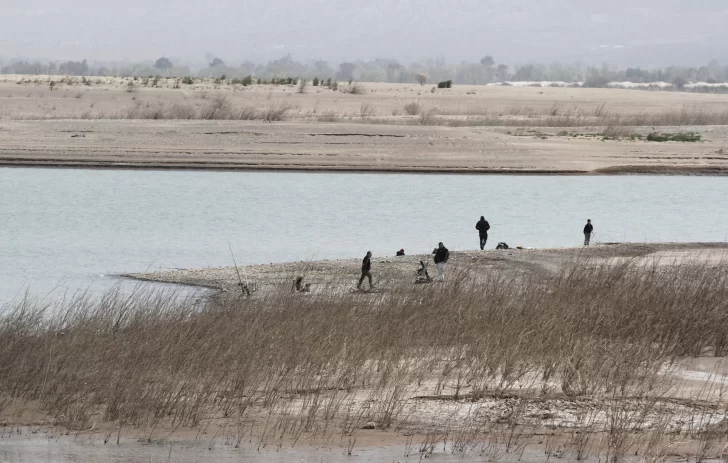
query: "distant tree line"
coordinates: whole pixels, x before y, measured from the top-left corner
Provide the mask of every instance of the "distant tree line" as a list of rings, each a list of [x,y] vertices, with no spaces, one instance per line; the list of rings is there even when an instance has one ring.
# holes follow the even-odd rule
[[[728,67],[715,60],[701,67],[673,66],[652,69],[632,68],[621,69],[605,65],[600,67],[563,63],[511,65],[497,62],[492,56],[486,55],[477,62],[446,63],[443,58],[405,65],[394,59],[377,59],[370,61],[344,62],[334,66],[323,60],[296,61],[290,54],[264,64],[247,61],[233,65],[218,57],[210,58],[207,67],[193,72],[189,66],[175,64],[168,57],[161,57],[154,62],[136,63],[97,63],[89,64],[86,60],[43,63],[36,61],[17,60],[0,65],[0,74],[58,74],[80,76],[88,75],[198,77],[236,79],[251,78],[264,81],[287,76],[298,76],[305,79],[332,79],[336,81],[349,82],[353,81],[432,84],[449,81],[455,84],[479,85],[500,82],[540,82],[544,81],[572,83],[579,82],[588,87],[602,87],[611,82],[623,82],[644,83],[667,82],[679,87],[691,82],[723,83],[728,81]]]

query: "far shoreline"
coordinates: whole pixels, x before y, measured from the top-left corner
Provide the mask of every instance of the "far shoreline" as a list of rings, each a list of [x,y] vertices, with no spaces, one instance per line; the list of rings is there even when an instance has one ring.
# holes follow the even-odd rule
[[[444,175],[476,175],[491,176],[496,175],[519,176],[673,176],[708,177],[721,177],[728,176],[728,168],[717,166],[646,166],[634,165],[618,166],[589,170],[485,168],[436,167],[432,168],[425,168],[326,166],[280,166],[234,163],[228,165],[210,162],[166,163],[131,161],[93,161],[44,159],[35,161],[7,158],[0,158],[0,167],[11,168],[30,168],[84,170],[178,171],[219,172],[256,172],[377,174]]]

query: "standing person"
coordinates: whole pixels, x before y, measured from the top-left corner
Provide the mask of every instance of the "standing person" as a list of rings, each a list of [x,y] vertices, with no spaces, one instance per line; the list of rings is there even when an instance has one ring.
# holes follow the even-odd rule
[[[585,238],[584,244],[585,246],[589,246],[592,233],[593,233],[593,226],[590,219],[588,219],[583,231]]]
[[[444,276],[445,268],[447,262],[449,258],[449,252],[447,248],[440,242],[437,248],[433,250],[434,257],[434,261],[436,265],[438,272],[438,279],[443,282],[445,278]]]
[[[360,289],[361,285],[365,278],[368,278],[370,287],[371,290],[373,287],[372,278],[370,270],[371,270],[371,259],[372,255],[371,251],[368,251],[362,262],[361,271],[361,276],[357,285],[357,289]]]
[[[480,245],[480,250],[484,250],[488,237],[488,231],[490,228],[488,221],[484,219],[484,216],[481,216],[480,220],[476,224],[475,228],[479,231]]]

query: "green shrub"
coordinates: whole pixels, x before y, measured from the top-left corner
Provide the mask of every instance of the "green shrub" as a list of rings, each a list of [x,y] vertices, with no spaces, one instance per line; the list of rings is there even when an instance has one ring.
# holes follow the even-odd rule
[[[234,78],[229,82],[234,85],[238,85],[239,84],[244,86],[248,86],[253,84],[253,80],[252,76],[247,76],[243,78]]]
[[[189,85],[194,84],[194,80],[189,76],[182,78],[182,83],[185,84]]]
[[[693,132],[683,132],[672,134],[667,134],[663,133],[653,132],[648,135],[647,138],[648,141],[657,142],[667,142],[671,141],[680,142],[701,142],[701,135],[697,133]]]
[[[363,85],[359,83],[356,83],[348,85],[346,89],[344,89],[344,93],[354,94],[355,95],[359,95],[363,94],[367,91],[366,90]]]

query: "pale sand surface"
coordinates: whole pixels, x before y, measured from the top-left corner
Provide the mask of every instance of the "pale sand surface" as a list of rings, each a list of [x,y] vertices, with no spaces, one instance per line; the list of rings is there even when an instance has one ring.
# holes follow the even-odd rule
[[[697,143],[603,140],[599,137],[578,137],[574,134],[596,134],[605,129],[599,126],[534,128],[465,126],[461,127],[418,125],[418,117],[405,115],[403,108],[406,103],[418,102],[425,111],[435,111],[440,117],[466,121],[487,114],[528,122],[554,114],[581,114],[585,123],[598,123],[594,115],[604,104],[604,111],[624,116],[686,111],[722,112],[728,108],[728,95],[605,89],[462,86],[430,93],[431,86],[400,84],[364,83],[365,94],[355,95],[312,87],[304,94],[297,94],[295,86],[238,86],[203,83],[173,89],[174,81],[161,82],[158,88],[137,86],[132,93],[126,91],[129,78],[91,78],[93,85],[63,84],[51,92],[45,76],[18,84],[22,76],[0,77],[0,165],[102,167],[328,170],[416,172],[565,173],[669,173],[728,174],[728,126],[655,127],[658,132],[699,131],[704,141]],[[226,96],[233,108],[251,107],[258,110],[285,105],[290,107],[285,122],[238,121],[120,120],[130,109],[180,105],[199,110],[220,94]],[[653,131],[652,126],[632,129],[643,136]],[[334,115],[335,123],[322,120],[325,115]]]
[[[551,277],[566,264],[583,258],[596,265],[609,261],[638,258],[641,265],[668,265],[678,263],[706,263],[713,266],[728,265],[728,245],[724,243],[651,243],[647,244],[616,244],[592,246],[587,248],[519,249],[452,252],[447,271],[451,277],[461,272],[475,274],[492,271],[503,272],[516,278],[533,277]],[[194,285],[223,290],[232,294],[237,293],[239,278],[246,282],[254,283],[261,294],[290,287],[297,276],[304,276],[304,283],[310,283],[313,291],[353,291],[360,274],[361,259],[342,259],[241,266],[220,267],[131,274],[125,276],[142,280]],[[386,291],[388,286],[415,281],[420,259],[428,263],[430,276],[437,274],[431,255],[413,255],[401,257],[375,255],[372,259],[372,272],[378,291]],[[366,281],[363,286],[368,289]]]

